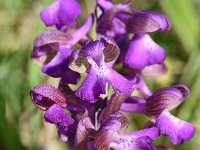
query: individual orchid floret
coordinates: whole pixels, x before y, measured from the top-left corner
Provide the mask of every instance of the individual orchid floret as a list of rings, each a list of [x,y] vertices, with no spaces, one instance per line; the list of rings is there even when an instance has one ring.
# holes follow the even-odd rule
[[[128,133],[122,134],[119,133],[122,127],[124,120],[122,116],[124,116],[122,114],[118,117],[116,117],[120,115],[117,113],[115,113],[111,115],[111,116],[106,122],[102,124],[96,135],[94,142],[95,148],[99,150],[109,149],[111,148],[115,150],[125,150],[129,149],[142,150],[156,150],[155,147],[151,146],[152,139],[153,140],[154,140],[158,138],[158,130],[156,127]]]
[[[147,100],[145,100],[141,98],[133,98],[133,97],[129,99],[121,106],[121,110],[128,112],[131,112],[145,114],[151,118],[154,122],[156,127],[160,128],[159,129],[160,134],[167,135],[169,135],[173,144],[180,144],[186,141],[187,141],[194,136],[195,132],[195,127],[191,124],[177,118],[170,114],[169,111],[176,107],[189,95],[189,91],[187,87],[183,85],[174,85],[176,86],[161,89],[152,94]]]
[[[94,19],[93,15],[90,15],[84,25],[78,29],[74,32],[70,33],[66,33],[58,30],[51,30],[43,32],[35,38],[34,43],[34,47],[31,55],[32,59],[36,62],[40,64],[45,62],[47,58],[48,54],[54,50],[58,51],[60,45],[65,45],[69,48],[78,43],[90,30],[93,24],[94,20]]]
[[[60,133],[65,134],[69,125],[71,125],[74,121],[69,115],[68,116],[64,110],[64,109],[67,105],[66,99],[65,97],[59,90],[52,86],[48,84],[43,84],[36,86],[30,93],[33,103],[40,109],[44,111],[46,111],[44,117],[46,121],[50,123],[55,124],[58,129],[59,129]]]
[[[105,63],[106,54],[108,55],[111,53],[106,53],[107,48],[105,48],[105,44],[103,42],[99,41],[93,41],[86,44],[83,48],[83,52],[88,61],[91,66],[90,70],[87,77],[86,78],[82,84],[76,92],[76,95],[82,99],[90,101],[91,103],[96,102],[100,94],[105,94],[106,92],[106,84],[111,84],[116,92],[117,91],[118,91],[124,94],[125,94],[131,91],[132,87],[132,83],[130,82],[124,77],[111,68],[108,64]],[[114,56],[113,59],[115,59]]]
[[[33,45],[34,46],[32,51],[31,56],[34,61],[39,64],[43,64],[46,60],[47,58],[47,54],[53,50],[53,49],[58,50],[61,43],[68,43],[66,42],[70,41],[70,36],[65,34],[64,32],[56,30],[49,30],[51,31],[47,31],[43,32],[35,38]]]
[[[30,94],[32,99],[32,101],[35,105],[35,106],[44,111],[45,111],[54,104],[57,104],[64,108],[68,105],[67,104],[65,96],[57,89],[51,85],[49,84],[41,84],[37,86],[31,90]]]
[[[46,26],[55,26],[59,29],[67,29],[72,26],[75,25],[78,18],[81,14],[81,8],[79,4],[76,0],[55,0],[55,2],[53,3],[48,7],[42,11],[40,15],[42,19]]]
[[[54,104],[45,112],[44,117],[45,121],[46,121],[52,124],[55,124],[58,129],[60,133],[65,134],[66,134],[67,130],[68,130],[68,126],[74,123],[74,119],[71,118],[60,105],[56,104]]]
[[[79,78],[79,74],[73,71],[68,68],[69,58],[72,52],[71,47],[76,44],[80,40],[88,33],[93,23],[94,19],[92,15],[91,15],[83,26],[73,33],[67,34],[61,31],[53,30],[55,31],[47,31],[42,33],[37,37],[36,38],[34,42],[34,48],[32,52],[32,57],[36,62],[41,64],[45,64],[45,65],[42,70],[45,73],[51,76],[56,78],[60,77],[67,82],[74,84],[77,83],[77,82]],[[56,53],[54,58],[52,59],[53,52]]]

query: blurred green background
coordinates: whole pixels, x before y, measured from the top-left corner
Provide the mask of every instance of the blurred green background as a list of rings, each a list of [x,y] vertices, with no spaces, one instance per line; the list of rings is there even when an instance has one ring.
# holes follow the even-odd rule
[[[41,68],[32,62],[30,58],[30,53],[32,48],[32,44],[35,36],[46,28],[40,19],[39,14],[42,9],[50,4],[53,0],[1,0],[0,3],[0,150],[21,150],[25,149],[32,150],[61,150],[67,147],[58,138],[56,128],[52,125],[43,122],[43,112],[37,110],[31,102],[29,95],[29,91],[37,84],[45,82],[49,82],[56,85],[57,81],[42,74],[40,70]],[[184,83],[190,87],[191,93],[189,98],[173,112],[179,117],[194,124],[197,128],[197,132],[195,136],[191,141],[179,146],[173,146],[174,149],[180,150],[198,150],[200,146],[200,59],[200,0],[134,0],[133,6],[138,9],[148,9],[164,13],[172,20],[172,28],[169,32],[155,33],[151,34],[154,40],[167,50],[167,58],[166,62],[169,70],[168,74],[164,77],[159,77],[146,79],[152,90],[155,90],[161,87],[168,86],[179,83]],[[87,17],[88,13],[94,10],[94,0],[79,0],[83,9],[83,13],[80,19],[81,22]],[[144,118],[140,116],[134,115],[132,119],[131,129],[136,130],[144,125]],[[160,144],[170,145],[169,138],[161,138],[156,142]]]

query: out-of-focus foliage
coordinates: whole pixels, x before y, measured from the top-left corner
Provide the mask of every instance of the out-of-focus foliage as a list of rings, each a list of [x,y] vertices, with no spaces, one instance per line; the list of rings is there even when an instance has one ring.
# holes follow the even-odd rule
[[[0,2],[0,116],[1,120],[0,127],[0,149],[4,150],[43,149],[53,150],[56,149],[66,149],[66,147],[58,138],[56,131],[52,126],[43,122],[41,111],[37,111],[31,102],[29,95],[29,91],[37,84],[44,82],[50,82],[55,85],[57,80],[53,80],[42,74],[39,67],[30,60],[30,53],[32,48],[32,44],[35,36],[46,29],[39,17],[39,12],[46,6],[50,4],[53,0],[4,0]],[[180,118],[191,122],[197,126],[197,133],[193,139],[183,145],[178,146],[174,146],[174,149],[180,150],[196,150],[200,145],[200,71],[200,0],[134,0],[133,6],[139,9],[148,9],[165,13],[172,20],[172,30],[168,32],[152,34],[153,38],[167,50],[167,58],[166,62],[169,69],[167,76],[154,79],[147,78],[148,85],[154,90],[164,86],[168,86],[179,83],[184,83],[190,87],[191,95],[185,102],[174,111]],[[83,9],[83,13],[80,19],[80,22],[84,20],[89,13],[93,11],[95,5],[94,0],[80,0]],[[136,130],[144,125],[144,119],[138,115],[134,115],[132,118],[131,130]],[[160,138],[157,142],[161,144],[169,145],[171,143],[165,138]]]

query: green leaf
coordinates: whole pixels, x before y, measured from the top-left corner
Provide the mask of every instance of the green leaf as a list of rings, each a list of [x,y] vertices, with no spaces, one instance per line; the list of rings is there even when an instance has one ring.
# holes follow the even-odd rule
[[[178,36],[182,44],[187,52],[194,51],[198,49],[197,47],[198,47],[199,30],[199,26],[197,18],[199,18],[198,17],[194,10],[193,3],[191,0],[162,0],[158,2],[160,3],[162,8],[170,19],[172,23],[172,29],[174,29]]]

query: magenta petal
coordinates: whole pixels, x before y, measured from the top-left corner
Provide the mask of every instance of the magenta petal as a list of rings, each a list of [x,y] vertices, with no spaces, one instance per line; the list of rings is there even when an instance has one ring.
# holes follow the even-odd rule
[[[164,49],[154,42],[148,34],[136,34],[133,38],[130,44],[127,52],[125,56],[125,63],[132,68],[139,69],[141,70],[147,66],[149,66],[155,64],[161,64],[164,62],[166,55]]]
[[[35,38],[34,42],[34,46],[33,50],[31,54],[32,59],[35,60],[36,63],[41,64],[45,64],[48,59],[49,55],[53,55],[51,53],[58,50],[61,43],[67,45],[68,45],[69,40],[71,40],[69,36],[65,33],[61,31],[57,30],[48,30],[50,31],[45,31],[43,32]]]
[[[190,92],[188,87],[182,84],[179,84],[172,86],[177,89],[182,93],[184,98],[187,98],[185,97],[189,96]]]
[[[133,83],[117,72],[113,69],[111,67],[107,66],[109,70],[109,74],[107,76],[108,83],[110,83],[116,92],[117,91],[118,91],[122,93],[123,94],[128,94],[133,88]]]
[[[155,128],[145,129],[140,131],[124,134],[119,134],[118,131],[122,128],[123,120],[123,116],[121,119],[121,114],[118,119],[117,114],[112,114],[110,118],[105,122],[102,124],[95,138],[94,144],[96,148],[100,150],[113,148],[115,150],[125,150],[129,149],[138,150],[154,150],[156,149],[152,146],[151,145],[152,139],[156,139],[158,136],[158,129],[154,127]]]
[[[120,130],[121,126],[121,123],[119,121],[115,120],[110,120],[106,122],[101,125],[101,127],[98,132],[95,138],[94,143],[95,148],[99,150],[109,149],[110,147],[111,142],[115,141],[116,139],[117,132],[116,134],[116,132]]]
[[[71,39],[68,43],[71,45],[74,45],[84,37],[90,30],[94,22],[94,15],[90,15],[82,26],[74,32],[70,34],[69,35]]]
[[[76,22],[76,21],[81,14],[81,8],[79,4],[76,0],[60,0],[60,6],[58,12],[58,18],[61,24],[68,26],[69,26],[75,22]]]
[[[151,139],[148,137],[135,138],[129,139],[129,140],[125,138],[120,138],[119,136],[120,140],[115,143],[113,143],[111,144],[111,148],[113,148],[115,150],[156,150],[156,148],[152,146],[151,145]]]
[[[41,19],[43,20],[47,27],[48,26],[52,26],[56,24],[60,24],[59,23],[57,16],[58,11],[59,7],[59,1],[55,1],[57,2],[52,3],[50,6],[43,10],[40,14]]]
[[[72,26],[76,21],[80,15],[81,13],[81,8],[79,4],[76,0],[58,0],[52,4],[48,7],[42,11],[40,15],[42,20],[43,20],[47,27],[48,26],[53,26],[55,25],[58,29],[62,29],[63,27],[68,28]]]
[[[106,92],[106,83],[110,83],[116,92],[117,91],[118,91],[125,95],[126,94],[128,94],[132,89],[133,84],[128,80],[124,77],[111,68],[107,66],[107,67],[103,65],[101,67],[97,67],[97,65],[96,65],[92,67],[88,75],[85,80],[76,92],[76,96],[80,97],[82,99],[87,100],[92,103],[97,101],[100,94],[105,94]]]
[[[88,133],[88,129],[94,129],[94,127],[90,119],[87,115],[88,114],[84,114],[84,115],[80,120],[77,127],[76,134],[74,141],[75,141],[74,149],[88,150],[87,145]]]
[[[103,42],[96,40],[97,41],[92,41],[86,44],[83,48],[83,50],[85,57],[89,57],[88,56],[92,58],[95,58],[100,56],[105,48],[104,44],[103,43]]]
[[[165,135],[169,135],[171,140],[173,144],[181,144],[191,139],[194,135],[196,130],[195,126],[189,123],[179,119],[169,113],[170,112],[165,111],[158,117],[156,123],[156,127],[158,127],[160,131],[160,134]]]
[[[126,27],[125,23],[120,20],[121,19],[115,18],[114,18],[112,22],[112,29],[111,27],[112,31],[116,34],[114,35],[122,34],[126,34],[127,32],[126,31]]]
[[[173,87],[169,87],[167,88],[163,88],[158,90],[154,93],[153,93],[151,97],[149,97],[146,103],[146,109],[145,107],[146,113],[147,115],[151,117],[156,117],[160,115],[164,110],[168,110],[169,111],[174,108],[178,106],[184,99],[185,98],[182,92],[177,88]]]
[[[70,49],[66,46],[62,45],[54,58],[47,64],[42,68],[43,73],[45,73],[52,77],[58,78],[60,77],[65,81],[72,84],[76,84],[78,81],[80,77],[79,73],[73,71],[68,68],[69,60],[70,55],[72,50]]]
[[[152,93],[148,87],[145,82],[141,77],[140,80],[138,83],[136,83],[135,87],[136,85],[136,89],[137,88],[141,91],[145,93],[146,95],[150,96]]]
[[[65,82],[69,84],[77,84],[80,78],[80,74],[76,72],[69,69],[63,74],[65,75],[62,75],[61,79]]]
[[[47,64],[43,67],[42,71],[53,77],[61,77],[68,68],[69,58],[70,55],[72,50],[64,46],[61,46],[55,57]]]
[[[102,1],[102,5],[104,6],[98,5],[99,6],[104,10],[103,13],[98,20],[96,29],[97,33],[104,34],[104,35],[106,34],[110,36],[112,36],[116,33],[112,33],[116,31],[117,31],[117,33],[124,33],[126,29],[125,30],[125,25],[122,21],[117,18],[116,18],[119,13],[125,12],[129,12],[131,11],[130,6],[131,5],[130,1],[127,2],[123,4],[119,4],[112,6],[113,5],[108,2],[110,1],[106,1],[106,5],[103,4],[105,4],[105,1]],[[119,30],[116,30],[118,26],[119,27],[121,27],[117,29]]]
[[[36,106],[37,107],[42,110],[45,111],[54,104],[58,104],[63,107],[65,107],[67,106],[66,99],[62,93],[57,89],[51,85],[47,84],[41,84],[37,86],[32,90],[31,90],[30,94],[33,102]]]
[[[147,10],[143,11],[142,11],[139,13],[146,15],[154,20],[158,23],[160,28],[159,29],[163,31],[164,30],[169,30],[171,27],[171,22],[170,21],[165,15],[151,11]]]
[[[139,34],[137,33],[142,33],[153,32],[159,30],[163,31],[164,30],[169,30],[171,28],[171,24],[169,20],[165,15],[151,11],[145,10],[141,11],[135,11],[132,17],[128,16],[127,15],[127,20],[125,20],[125,21],[127,25],[127,30],[132,33]],[[121,19],[123,19],[122,17]]]
[[[99,33],[103,35],[104,34],[111,29],[112,22],[116,14],[117,13],[112,10],[114,9],[110,9],[106,11],[105,11],[99,20],[97,24],[96,30],[98,34]]]
[[[77,97],[81,98],[81,99],[89,101],[91,103],[93,103],[97,101],[99,96],[101,95],[99,94],[104,94],[106,93],[105,88],[106,90],[106,85],[105,78],[103,76],[99,76],[97,71],[92,67],[91,68],[91,69],[88,74],[85,80],[84,81],[75,93]]]
[[[156,140],[159,136],[158,128],[154,127],[153,128],[149,128],[137,131],[124,134],[120,134],[120,137],[123,138],[129,139],[133,138],[137,139],[136,138],[144,137],[148,137],[153,140]]]
[[[46,121],[52,124],[55,124],[58,129],[61,133],[65,134],[68,129],[68,126],[74,123],[74,120],[69,116],[68,115],[64,110],[63,108],[56,104],[53,105],[45,112],[44,117],[45,121]]]
[[[101,38],[100,41],[104,44],[105,48],[103,51],[105,59],[105,62],[111,66],[113,65],[119,56],[120,54],[120,50],[116,43],[115,42],[112,38],[104,37],[105,38]]]
[[[121,111],[134,113],[143,114],[145,113],[145,109],[146,101],[143,99],[136,97],[130,97],[121,105],[120,109]]]

